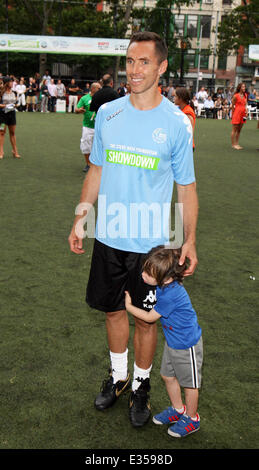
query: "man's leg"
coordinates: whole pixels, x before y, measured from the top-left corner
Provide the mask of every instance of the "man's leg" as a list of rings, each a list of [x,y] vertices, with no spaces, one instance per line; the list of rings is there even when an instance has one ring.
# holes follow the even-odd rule
[[[143,321],[139,319],[135,318],[134,348],[135,356],[135,363],[137,367],[147,371],[150,368],[152,364],[157,342],[157,323],[150,324]]]
[[[86,164],[83,170],[86,174],[87,173],[90,167],[90,153],[84,153],[85,162]]]
[[[131,424],[135,427],[140,427],[147,423],[150,417],[151,411],[148,392],[150,391],[150,375],[157,342],[157,327],[156,323],[152,324],[149,324],[138,319],[135,319],[134,349],[135,355],[134,371],[132,387],[132,391],[129,402],[129,412]]]
[[[94,135],[94,129],[90,129],[86,127],[82,127],[82,134],[80,144],[80,149],[82,153],[84,156],[86,165],[85,166],[83,170],[86,174],[87,173],[90,167],[90,154],[92,146]]]
[[[72,109],[72,104],[73,96],[71,95],[69,95],[69,101],[68,108],[68,112],[71,113]]]
[[[109,348],[111,352],[118,353],[124,353],[127,348],[128,341],[129,337],[129,325],[128,316],[125,310],[121,310],[116,312],[110,312],[106,314],[106,325],[108,341]]]
[[[129,336],[129,323],[127,314],[125,310],[121,310],[114,312],[108,312],[106,315],[106,325],[109,349],[110,353],[111,369],[110,378],[105,382],[102,390],[97,396],[95,400],[95,407],[99,410],[104,410],[109,407],[112,406],[120,394],[129,389],[131,384],[128,372],[128,352],[127,347]]]

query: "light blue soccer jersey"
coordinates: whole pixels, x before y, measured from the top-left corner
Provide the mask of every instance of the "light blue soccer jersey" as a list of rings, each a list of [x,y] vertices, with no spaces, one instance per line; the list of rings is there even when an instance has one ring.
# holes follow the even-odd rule
[[[146,253],[155,246],[168,242],[170,205],[172,197],[174,181],[182,185],[187,185],[195,181],[192,143],[192,127],[188,118],[174,105],[167,98],[163,97],[161,103],[156,107],[147,111],[140,111],[131,104],[129,95],[122,98],[102,105],[97,114],[94,140],[90,158],[91,163],[102,167],[102,174],[98,202],[98,213],[96,229],[96,238],[101,242],[111,247],[126,251],[141,253]]]

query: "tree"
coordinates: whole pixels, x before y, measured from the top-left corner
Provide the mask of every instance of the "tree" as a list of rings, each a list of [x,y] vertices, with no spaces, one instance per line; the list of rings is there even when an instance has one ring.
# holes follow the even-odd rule
[[[259,0],[242,0],[242,4],[227,15],[224,16],[219,26],[218,32],[219,30],[218,40],[219,38],[218,54],[222,56],[232,51],[237,52],[240,46],[246,47],[250,44],[258,44],[259,36]]]
[[[175,15],[172,10],[177,8],[179,15],[182,5],[188,6],[194,2],[191,0],[157,0],[155,8],[146,9],[146,8],[134,10],[134,17],[140,19],[140,29],[153,31],[165,38],[168,48],[168,58],[167,81],[169,80],[170,72],[177,76],[177,71],[181,66],[184,51],[179,48],[179,44],[183,39],[186,45],[185,50],[190,46],[188,35],[183,37],[179,34],[179,31],[175,22]],[[188,65],[184,62],[184,70],[187,71]]]

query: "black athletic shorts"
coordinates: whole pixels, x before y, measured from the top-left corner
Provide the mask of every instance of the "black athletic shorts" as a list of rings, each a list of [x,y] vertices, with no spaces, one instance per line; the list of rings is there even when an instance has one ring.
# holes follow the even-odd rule
[[[1,123],[5,123],[8,126],[12,125],[16,125],[16,111],[11,111],[7,113],[2,113],[0,117],[0,119]]]
[[[128,290],[131,296],[133,305],[134,305],[147,311],[151,310],[156,302],[156,287],[145,284],[141,276],[142,270],[142,264],[146,254],[133,253],[115,249],[101,243],[97,240],[95,240],[90,271],[89,279],[86,292],[86,301],[90,307],[105,312],[113,312],[125,309],[125,290]]]

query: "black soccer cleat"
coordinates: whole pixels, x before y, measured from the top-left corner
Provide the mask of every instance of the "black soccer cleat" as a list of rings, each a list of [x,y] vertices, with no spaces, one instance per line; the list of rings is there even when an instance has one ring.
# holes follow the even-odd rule
[[[147,377],[145,380],[141,379],[137,379],[142,382],[137,390],[131,393],[129,400],[129,413],[131,424],[135,427],[140,427],[147,423],[150,417],[151,411],[148,392],[150,391],[150,385],[149,380]]]
[[[120,395],[128,390],[131,386],[130,376],[129,373],[125,381],[117,381],[114,385],[112,374],[110,370],[110,376],[108,379],[104,380],[102,385],[101,392],[97,396],[94,403],[96,408],[97,409],[102,411],[112,406]]]

